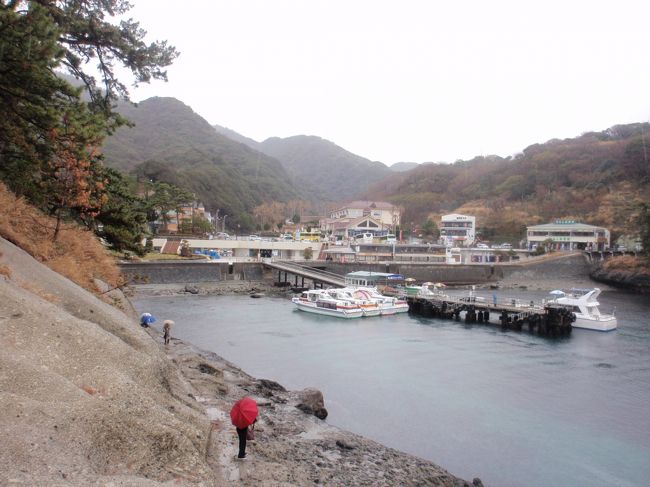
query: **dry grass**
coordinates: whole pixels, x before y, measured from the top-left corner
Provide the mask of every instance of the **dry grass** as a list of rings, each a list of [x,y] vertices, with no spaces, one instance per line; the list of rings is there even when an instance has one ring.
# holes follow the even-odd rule
[[[45,215],[21,198],[18,198],[0,182],[0,206],[3,210],[0,214],[0,236],[10,241],[55,271],[63,275],[84,288],[96,294],[99,292],[93,282],[94,278],[100,279],[112,287],[118,286],[122,279],[119,269],[114,261],[92,232],[73,224],[66,224],[60,232],[56,242],[52,241],[55,225],[54,219]]]
[[[650,273],[650,261],[646,259],[643,259],[628,255],[612,257],[604,262],[603,268],[608,271],[626,271],[633,272]]]

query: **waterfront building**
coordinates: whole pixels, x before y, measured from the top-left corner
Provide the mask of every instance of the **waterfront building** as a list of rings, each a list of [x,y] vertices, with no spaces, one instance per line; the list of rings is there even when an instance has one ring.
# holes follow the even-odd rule
[[[539,245],[546,241],[552,241],[552,248],[558,250],[583,250],[587,249],[596,250],[607,250],[610,246],[610,234],[609,230],[603,227],[596,226],[580,223],[573,220],[556,220],[555,222],[546,224],[531,226],[527,227],[527,244],[529,249],[534,249]]]
[[[470,246],[474,243],[476,232],[476,217],[458,214],[448,214],[441,217],[440,232],[440,239],[442,244],[449,247]]]
[[[386,202],[363,200],[357,200],[330,212],[329,217],[320,220],[321,229],[334,235],[352,238],[359,234],[370,233],[375,236],[380,236],[395,232],[393,231],[400,223],[401,212],[399,207]]]

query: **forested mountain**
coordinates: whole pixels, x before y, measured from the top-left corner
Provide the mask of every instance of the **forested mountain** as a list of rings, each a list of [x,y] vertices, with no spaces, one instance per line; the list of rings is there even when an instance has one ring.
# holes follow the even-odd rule
[[[143,101],[136,107],[132,105],[121,105],[118,111],[136,125],[132,127],[122,127],[106,140],[103,149],[107,166],[135,173],[142,178],[171,183],[194,192],[210,211],[219,209],[230,216],[233,224],[241,223],[243,228],[249,227],[252,209],[263,202],[272,201],[286,201],[300,197],[300,192],[295,189],[281,163],[277,160],[220,134],[206,121],[177,99],[155,97]]]
[[[403,206],[405,210],[402,220],[406,226],[420,224],[428,217],[437,218],[440,214],[454,211],[477,215],[477,225],[483,230],[484,238],[509,238],[513,240],[523,237],[526,225],[548,222],[560,218],[575,219],[587,223],[607,226],[613,232],[613,236],[635,233],[640,202],[650,202],[650,148],[645,145],[650,142],[650,124],[618,125],[601,132],[591,132],[572,139],[554,140],[529,146],[513,158],[481,157],[449,164],[426,164],[404,173],[395,173],[374,185],[365,196],[374,199],[384,199]]]
[[[316,136],[308,136],[302,135],[285,138],[271,137],[260,143],[219,125],[214,125],[215,130],[225,136],[249,146],[279,160],[295,184],[306,191],[312,200],[319,203],[334,202],[338,203],[354,199],[367,190],[370,184],[388,175],[392,169],[380,162],[375,162],[351,153],[331,142]],[[395,170],[407,170],[418,165],[414,163],[400,163]]]
[[[322,201],[344,202],[352,200],[367,190],[370,184],[381,179],[391,173],[390,169],[381,162],[374,162],[351,153],[331,142],[316,136],[301,135],[285,138],[271,137],[260,144],[260,150],[267,154],[280,160],[291,178],[297,186],[308,189],[313,196]]]

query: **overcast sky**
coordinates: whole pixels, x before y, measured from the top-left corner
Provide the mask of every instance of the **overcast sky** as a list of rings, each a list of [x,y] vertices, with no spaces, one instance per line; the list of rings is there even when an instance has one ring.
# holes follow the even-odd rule
[[[168,71],[169,83],[155,82],[132,91],[135,102],[153,96],[171,96],[181,100],[210,123],[224,126],[259,141],[272,136],[319,135],[358,155],[390,165],[396,162],[450,162],[479,155],[513,155],[532,143],[575,136],[590,130],[602,130],[616,124],[650,120],[650,66],[648,62],[650,1],[547,0],[543,1],[312,0],[131,0],[136,6],[129,12],[149,34],[148,40],[166,39],[182,53]]]

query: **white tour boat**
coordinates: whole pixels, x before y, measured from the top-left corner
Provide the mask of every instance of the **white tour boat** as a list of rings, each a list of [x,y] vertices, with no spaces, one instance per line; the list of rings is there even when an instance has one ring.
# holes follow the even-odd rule
[[[596,299],[602,291],[598,288],[592,289],[573,289],[568,292],[557,290],[550,293],[557,297],[549,302],[568,307],[575,314],[576,319],[572,326],[576,328],[581,328],[600,331],[609,331],[617,328],[617,320],[614,314],[601,314],[598,307],[599,303]]]
[[[363,317],[363,310],[359,307],[347,301],[343,301],[333,298],[323,290],[309,290],[304,292],[299,296],[292,297],[292,301],[299,310],[323,315],[332,316],[349,319]]]
[[[360,299],[370,300],[377,303],[380,309],[380,313],[382,316],[391,315],[398,313],[404,313],[409,311],[409,307],[407,302],[395,297],[382,295],[376,288],[370,287],[359,287],[355,288],[346,288],[351,290],[353,296]]]
[[[324,291],[335,300],[337,300],[349,303],[353,306],[361,308],[364,317],[380,316],[381,309],[378,303],[374,300],[368,299],[368,297],[357,293],[353,290],[349,288],[331,288]]]

